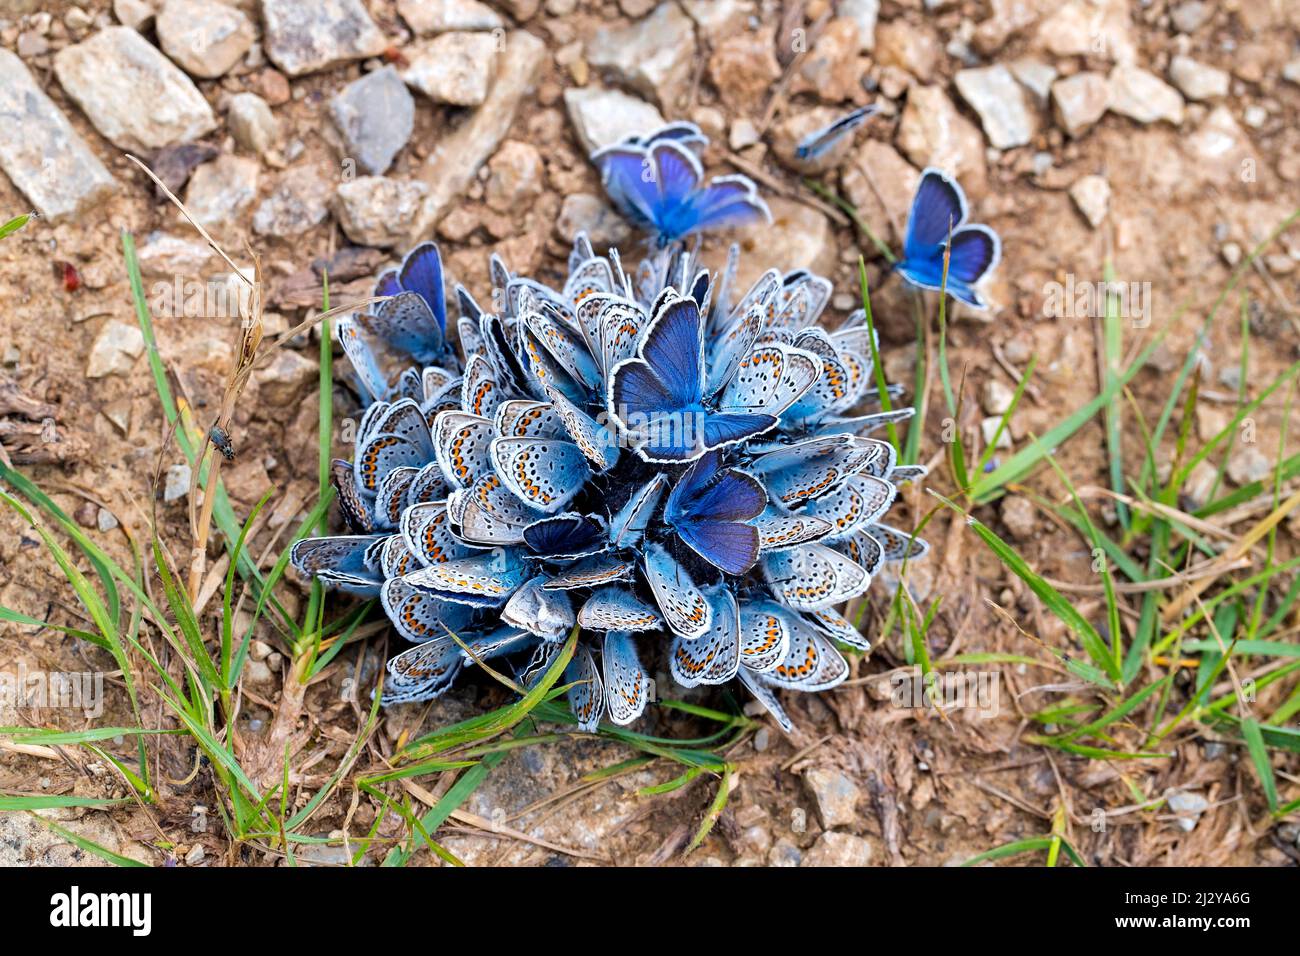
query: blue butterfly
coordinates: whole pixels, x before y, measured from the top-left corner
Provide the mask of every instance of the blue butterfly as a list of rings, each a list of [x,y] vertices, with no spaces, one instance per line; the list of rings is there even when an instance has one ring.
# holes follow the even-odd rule
[[[978,309],[987,309],[988,303],[973,287],[994,270],[1000,259],[1001,245],[999,237],[990,227],[980,224],[966,224],[968,209],[966,197],[956,180],[936,168],[927,168],[923,173],[911,206],[904,245],[904,257],[894,267],[907,282],[919,288],[940,292],[944,285],[944,249],[951,249],[945,290],[953,297]]]
[[[879,108],[874,104],[855,109],[824,127],[811,133],[800,140],[795,149],[796,156],[802,160],[817,159],[824,155],[846,135],[862,126],[870,116],[877,112]]]
[[[392,297],[375,306],[372,312],[356,316],[358,323],[365,332],[384,340],[399,351],[410,353],[422,364],[435,364],[447,355],[446,326],[446,310],[442,265],[438,248],[433,242],[425,242],[412,249],[404,259],[400,267],[383,273],[376,282],[374,295]]]
[[[756,564],[760,548],[759,529],[748,523],[763,512],[767,505],[767,494],[760,481],[738,470],[721,467],[721,455],[715,451],[706,454],[688,469],[671,491],[665,509],[664,520],[695,553],[729,575],[742,575]]]
[[[610,373],[608,412],[639,444],[636,451],[644,460],[654,462],[685,462],[695,460],[710,449],[740,442],[773,429],[778,421],[777,415],[739,410],[731,411],[726,403],[717,411],[705,407],[707,365],[704,360],[703,321],[695,300],[665,297],[641,340],[637,355],[619,362]]]
[[[703,230],[745,224],[762,218],[771,221],[770,211],[758,194],[754,183],[746,176],[734,175],[713,178],[707,186],[702,185],[703,169],[697,156],[678,138],[656,136],[644,141],[628,141],[594,152],[591,158],[601,173],[603,184],[611,200],[624,216],[638,225],[656,234],[658,246],[663,248],[690,234]]]

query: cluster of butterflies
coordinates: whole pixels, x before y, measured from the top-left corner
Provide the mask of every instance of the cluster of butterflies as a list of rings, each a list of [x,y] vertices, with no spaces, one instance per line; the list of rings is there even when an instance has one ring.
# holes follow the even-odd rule
[[[929,546],[883,522],[901,484],[924,475],[923,467],[899,465],[892,445],[870,435],[913,410],[859,412],[880,399],[870,358],[875,348],[861,311],[830,332],[817,324],[831,296],[830,281],[804,270],[765,273],[742,295],[734,287],[740,249],[733,244],[724,269],[713,275],[679,236],[765,213],[751,182],[736,176],[700,187],[699,130],[679,124],[597,155],[610,195],[661,239],[631,273],[613,248],[598,256],[584,235],[576,239],[561,290],[512,273],[497,255],[490,259],[493,309],[486,312],[462,286],[455,287],[457,348],[452,346],[439,249],[423,243],[376,283],[377,307],[339,322],[338,333],[365,405],[351,461],[334,461],[332,476],[349,534],[303,539],[291,551],[293,565],[333,589],[378,598],[397,632],[413,645],[389,661],[384,703],[424,701],[444,693],[466,666],[490,660],[512,668],[520,687],[531,687],[553,665],[575,626],[581,638],[564,677],[577,724],[590,731],[603,719],[626,725],[642,714],[653,688],[643,659],[663,647],[672,679],[686,687],[740,680],[788,731],[791,725],[776,696],[777,689],[824,690],[841,682],[849,671],[838,645],[866,649],[867,641],[834,608],[865,592],[885,563],[922,558]],[[653,177],[632,177],[632,159],[653,164]]]
[[[752,180],[742,175],[717,176],[705,184],[699,153],[709,142],[695,124],[677,121],[646,137],[633,136],[614,146],[596,151],[592,156],[610,200],[623,215],[650,233],[661,249],[701,231],[772,219]],[[968,223],[969,209],[965,195],[957,181],[939,169],[927,168],[922,174],[910,208],[902,257],[892,269],[915,288],[945,292],[974,308],[985,309],[989,305],[976,287],[996,268],[1001,256],[1000,237],[987,225]],[[873,105],[858,108],[804,137],[794,148],[799,159],[820,158],[860,127],[877,111]]]

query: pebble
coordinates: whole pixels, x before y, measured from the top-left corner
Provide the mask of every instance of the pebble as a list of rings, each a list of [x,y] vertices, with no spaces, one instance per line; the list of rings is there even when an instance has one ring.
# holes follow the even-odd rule
[[[131,403],[129,399],[120,399],[102,406],[101,412],[110,423],[124,436],[129,435],[131,416]]]
[[[191,174],[184,198],[186,206],[196,221],[206,228],[235,232],[240,218],[251,206],[257,196],[260,165],[256,160],[231,154],[223,154],[212,162],[201,165]]]
[[[1184,115],[1184,101],[1178,91],[1150,72],[1130,65],[1121,64],[1113,69],[1108,79],[1109,95],[1109,109],[1143,124],[1166,121],[1176,126],[1182,123]]]
[[[148,233],[137,247],[137,257],[144,276],[198,275],[211,259],[212,251],[204,240],[183,238],[159,231]]]
[[[1051,87],[1054,110],[1057,121],[1070,136],[1077,137],[1099,120],[1106,110],[1109,98],[1109,87],[1105,77],[1095,72],[1081,72],[1072,76],[1057,80]]]
[[[107,508],[99,507],[96,514],[96,526],[99,531],[105,533],[118,527],[119,523],[116,517]]]
[[[803,772],[803,782],[812,800],[822,826],[826,829],[851,825],[858,820],[857,805],[861,795],[859,788],[842,772],[834,769],[812,768]]]
[[[202,862],[205,857],[205,850],[202,844],[195,844],[186,854],[184,858],[186,865],[195,866]]]
[[[63,88],[85,113],[97,130],[115,145],[128,151],[153,151],[172,144],[192,141],[216,129],[216,119],[209,105],[190,78],[132,28],[120,26],[106,28],[83,42],[60,50],[54,57],[54,70]]]
[[[22,61],[8,50],[0,49],[0,114],[24,132],[22,136],[0,135],[0,167],[41,215],[52,223],[75,216],[117,190],[119,184],[73,128],[67,118],[46,95]]]
[[[1032,93],[1040,107],[1046,107],[1050,98],[1051,86],[1058,76],[1058,72],[1052,65],[1030,58],[1023,58],[1011,62],[1008,67],[1019,82]]]
[[[732,149],[739,151],[760,141],[762,135],[752,121],[742,116],[733,121],[730,131],[728,141]]]
[[[498,57],[498,69],[485,103],[452,133],[441,138],[422,167],[421,177],[431,189],[417,225],[416,234],[426,235],[451,205],[459,200],[482,166],[496,151],[512,125],[521,101],[537,84],[546,50],[545,43],[526,31],[514,31],[506,39],[504,52]]]
[[[586,46],[586,60],[593,67],[606,71],[633,90],[656,101],[661,109],[671,113],[690,86],[696,48],[693,22],[676,2],[663,2],[649,16],[625,26],[597,30]]]
[[[1132,33],[1132,23],[1128,0],[1071,0],[1067,3],[1056,5],[1054,12],[1040,24],[1037,36],[1039,43],[1059,57],[1079,56],[1103,58],[1118,63],[1134,62],[1137,52]]]
[[[108,319],[100,329],[91,346],[85,372],[87,378],[95,379],[115,374],[126,375],[131,371],[135,359],[141,355],[144,349],[143,334],[138,326],[115,319]]]
[[[275,351],[271,360],[254,372],[254,379],[258,382],[260,398],[271,406],[285,408],[295,405],[311,389],[318,384],[319,367],[317,362],[292,349],[282,348]]]
[[[631,236],[632,232],[626,220],[613,209],[602,197],[587,193],[574,193],[565,197],[556,223],[556,234],[565,241],[570,243],[579,232],[586,232],[593,246],[599,249],[620,245]]]
[[[902,236],[895,235],[895,223],[900,229],[906,220],[916,186],[920,178],[920,173],[889,144],[878,140],[866,139],[858,148],[851,162],[842,173],[843,188],[865,222],[871,226],[876,235],[896,244],[902,242]]]
[[[836,15],[853,19],[857,26],[859,46],[861,52],[869,52],[874,49],[876,30],[880,4],[879,0],[839,0],[836,4]]]
[[[1069,194],[1077,207],[1093,228],[1097,228],[1107,216],[1111,189],[1107,180],[1099,175],[1087,175],[1079,178],[1070,188]]]
[[[1300,85],[1300,58],[1289,61],[1282,69],[1281,74],[1284,79],[1293,84]]]
[[[665,124],[664,118],[656,108],[643,100],[614,89],[582,88],[571,88],[564,91],[564,102],[578,138],[588,153],[620,141],[627,136],[655,129]]]
[[[156,14],[156,4],[147,0],[113,0],[113,12],[120,24],[142,32],[154,18]]]
[[[900,68],[923,82],[929,82],[934,73],[940,53],[938,41],[931,31],[917,28],[900,17],[882,24],[876,29],[875,48],[875,60],[883,66],[894,66]]]
[[[996,378],[990,378],[985,381],[981,391],[981,404],[985,412],[990,415],[1002,416],[1011,407],[1014,397],[1014,390]]]
[[[755,111],[761,106],[772,86],[780,77],[782,72],[774,51],[771,34],[762,32],[743,32],[725,37],[715,44],[713,53],[708,62],[709,75],[724,105],[737,114]]]
[[[1179,55],[1172,58],[1169,69],[1169,76],[1173,83],[1189,100],[1209,100],[1226,96],[1229,91],[1230,77],[1227,72],[1197,61],[1189,57]]]
[[[397,154],[409,141],[414,126],[415,104],[412,96],[395,67],[388,66],[366,75],[348,85],[330,101],[330,115],[341,136],[346,154],[364,172],[379,176],[387,171]]]
[[[1275,461],[1256,446],[1252,444],[1242,446],[1230,455],[1227,471],[1230,478],[1239,486],[1245,485],[1270,478],[1274,472]]]
[[[754,10],[752,0],[680,0],[681,5],[711,44],[715,45],[722,39],[750,28]],[[649,8],[655,6],[654,0],[630,0],[634,2],[645,4]]]
[[[1209,807],[1209,802],[1202,794],[1179,790],[1169,794],[1167,798],[1167,806],[1174,814],[1178,815],[1177,825],[1186,832],[1191,832],[1195,827],[1201,814]]]
[[[1032,538],[1035,530],[1037,517],[1036,507],[1026,498],[1018,495],[1009,495],[1003,498],[1000,510],[1002,521],[1011,537],[1019,541],[1026,541]]]
[[[378,56],[388,47],[388,40],[371,18],[361,0],[313,0],[309,4],[298,0],[261,0],[264,31],[263,47],[268,58],[288,76],[297,76],[325,69],[339,63]]]
[[[407,49],[406,54],[409,64],[402,74],[402,80],[434,101],[459,106],[478,106],[485,101],[498,54],[498,38],[491,34],[468,32],[445,33],[413,45]]]
[[[208,0],[166,0],[156,17],[156,28],[160,45],[166,54],[193,77],[214,78],[224,75],[244,57],[254,40],[254,27],[246,15],[235,7]]]
[[[364,176],[341,184],[337,189],[333,208],[340,226],[351,241],[359,245],[385,248],[401,245],[411,234],[429,189],[426,183],[373,176]]]
[[[1029,109],[1020,86],[1011,72],[999,63],[990,67],[962,70],[955,75],[955,84],[962,97],[980,117],[984,131],[991,145],[998,149],[1009,149],[1029,143],[1037,129],[1037,118]]]
[[[788,839],[783,838],[776,841],[769,852],[767,857],[769,865],[775,867],[797,867],[801,864],[803,857],[802,851]]]
[[[825,832],[820,835],[815,843],[804,856],[800,865],[806,867],[865,867],[871,862],[872,846],[867,840],[855,835],[837,832]]]
[[[1170,12],[1171,20],[1174,26],[1179,32],[1189,34],[1194,32],[1212,18],[1214,11],[1211,5],[1201,0],[1188,0],[1174,6]]]
[[[186,463],[181,463],[170,466],[165,473],[164,493],[163,497],[165,502],[172,502],[185,497],[188,493],[192,478],[192,470],[190,465]]]
[[[862,90],[861,82],[863,67],[859,57],[859,48],[856,22],[847,18],[836,18],[827,23],[799,67],[790,88],[792,93],[812,92],[825,102],[838,102],[854,99]]]
[[[244,92],[233,95],[229,102],[226,119],[228,127],[237,144],[242,148],[263,157],[275,148],[280,138],[280,127],[267,102],[255,93]]]
[[[31,59],[43,55],[49,51],[49,43],[45,37],[34,31],[28,30],[20,33],[17,38],[15,48],[18,55],[24,59]]]
[[[417,35],[426,35],[454,31],[492,30],[505,28],[505,22],[494,10],[477,0],[397,0],[397,10],[400,16]]]
[[[329,186],[316,168],[298,168],[285,172],[276,188],[259,206],[253,215],[253,229],[257,234],[284,237],[300,235],[325,220],[328,214]]]
[[[490,208],[505,213],[527,208],[530,202],[541,193],[544,169],[541,154],[536,147],[528,143],[516,140],[506,140],[488,163],[488,177],[484,191],[485,201]]]
[[[1010,428],[1003,429],[999,436],[998,431],[1001,425],[1001,416],[990,416],[981,420],[980,425],[982,438],[985,446],[993,444],[995,448],[1008,449],[1012,447]],[[997,436],[995,445],[993,438]]]
[[[1212,109],[1204,121],[1184,142],[1185,150],[1197,160],[1196,168],[1202,175],[1217,178],[1222,174],[1239,173],[1241,160],[1252,155],[1249,140],[1227,107],[1220,105]]]
[[[906,106],[898,129],[897,142],[900,149],[917,167],[935,166],[961,177],[973,174],[982,180],[984,173],[984,139],[979,130],[958,111],[939,86],[917,86],[909,92]]]

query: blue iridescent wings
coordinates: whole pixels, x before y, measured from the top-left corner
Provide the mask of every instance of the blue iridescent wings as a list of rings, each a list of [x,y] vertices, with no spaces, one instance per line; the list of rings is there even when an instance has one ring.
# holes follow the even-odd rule
[[[870,116],[878,111],[878,107],[873,104],[855,109],[824,127],[812,133],[800,140],[795,149],[796,156],[801,159],[815,159],[821,157],[845,136],[862,126]]]
[[[1000,239],[990,227],[980,224],[966,224],[968,209],[966,197],[956,181],[940,170],[928,167],[923,173],[911,206],[904,246],[904,257],[894,267],[911,285],[938,292],[944,285],[944,250],[950,246],[950,256],[946,286],[948,294],[976,308],[985,309],[989,303],[973,288],[996,267],[1001,255]]]
[[[687,470],[669,495],[664,519],[692,550],[727,574],[742,575],[757,562],[760,547],[759,530],[748,523],[762,513],[767,503],[767,495],[761,483],[743,472],[721,468],[721,456],[716,452],[709,452]]]
[[[637,453],[645,460],[655,462],[688,462],[700,457],[706,450],[743,441],[772,429],[778,420],[774,414],[717,412],[705,408],[706,374],[703,347],[703,320],[694,299],[669,299],[663,303],[641,340],[637,355],[618,363],[610,374],[608,412],[638,442]]]
[[[703,185],[703,170],[697,156],[677,138],[658,138],[653,136],[645,143],[627,141],[595,152],[591,158],[601,173],[602,181],[611,200],[622,214],[640,226],[656,234],[661,248],[700,230],[739,225],[771,217],[770,211],[758,194],[754,183],[746,177],[737,175],[718,177]]]

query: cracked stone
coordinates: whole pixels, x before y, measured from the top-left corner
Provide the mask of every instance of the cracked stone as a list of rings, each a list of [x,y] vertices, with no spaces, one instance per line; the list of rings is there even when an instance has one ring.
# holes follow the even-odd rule
[[[103,136],[122,149],[149,152],[177,143],[189,142],[214,130],[217,124],[211,108],[190,78],[131,27],[108,27],[83,42],[65,48],[54,56],[54,69],[61,85]]]
[[[21,60],[8,50],[0,49],[0,113],[8,122],[23,130],[23,136],[0,135],[0,167],[45,219],[55,222],[74,216],[104,199],[118,188],[118,183],[72,127],[66,117],[45,94]]]

